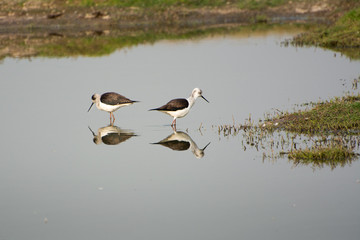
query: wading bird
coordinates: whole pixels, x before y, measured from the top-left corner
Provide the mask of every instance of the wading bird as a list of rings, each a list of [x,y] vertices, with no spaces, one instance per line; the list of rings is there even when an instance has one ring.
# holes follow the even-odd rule
[[[117,93],[113,92],[108,92],[101,95],[97,94],[92,95],[92,103],[88,110],[88,113],[95,102],[97,108],[100,110],[105,111],[110,113],[110,122],[114,123],[115,119],[113,112],[117,110],[122,107],[130,105],[139,101],[134,101],[127,98]]]
[[[194,104],[197,98],[200,97],[204,99],[205,101],[210,102],[202,96],[202,90],[198,88],[195,88],[189,98],[186,99],[182,98],[174,99],[170,101],[166,104],[158,108],[151,109],[148,111],[152,111],[154,110],[162,112],[167,114],[173,117],[173,120],[171,125],[172,127],[176,126],[176,119],[179,118],[185,117],[189,112],[191,108]]]

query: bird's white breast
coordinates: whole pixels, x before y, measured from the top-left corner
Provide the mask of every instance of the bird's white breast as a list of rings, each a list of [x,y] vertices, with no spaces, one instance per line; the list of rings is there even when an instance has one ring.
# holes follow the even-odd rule
[[[188,107],[181,110],[173,111],[166,112],[173,117],[177,118],[181,118],[186,116],[189,113],[190,107]]]
[[[109,112],[112,112],[117,110],[121,107],[128,105],[130,105],[130,102],[129,104],[117,105],[108,105],[101,102],[99,102],[98,106],[97,104],[98,109]]]

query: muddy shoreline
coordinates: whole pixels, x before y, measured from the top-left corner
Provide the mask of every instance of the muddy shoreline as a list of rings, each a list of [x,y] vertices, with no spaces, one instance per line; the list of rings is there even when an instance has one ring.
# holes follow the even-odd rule
[[[329,24],[333,22],[354,6],[354,4],[345,4],[340,1],[329,1],[321,0],[309,3],[297,2],[276,7],[259,10],[251,10],[241,9],[235,6],[194,8],[172,7],[160,9],[156,8],[145,9],[132,7],[122,8],[112,6],[94,7],[67,6],[63,4],[55,4],[64,1],[29,1],[22,5],[9,5],[12,1],[0,2],[0,61],[6,57],[25,58],[38,56],[53,57],[99,56],[109,54],[117,49],[145,43],[151,43],[158,40],[197,37],[209,34],[224,33],[230,29],[239,29],[239,27],[252,27],[258,24],[268,26],[275,24],[290,24],[294,23],[307,24]]]
[[[71,7],[43,5],[15,7],[1,6],[0,15],[0,34],[19,34],[33,32],[66,32],[89,31],[101,31],[115,29],[119,29],[171,27],[188,27],[208,26],[222,24],[252,24],[260,22],[263,23],[292,23],[296,22],[305,23],[329,23],[351,8],[351,6],[342,5],[340,9],[337,4],[329,5],[320,1],[317,3],[309,4],[295,3],[277,7],[260,10],[245,10],[230,6],[219,8],[195,8],[191,9],[178,7],[174,8],[158,9],[125,8],[109,7]]]

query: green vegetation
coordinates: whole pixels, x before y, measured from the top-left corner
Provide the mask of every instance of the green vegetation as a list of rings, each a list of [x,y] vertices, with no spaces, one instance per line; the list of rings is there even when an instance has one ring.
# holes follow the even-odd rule
[[[303,149],[305,150],[293,150],[288,154],[288,158],[297,166],[298,165],[312,166],[312,168],[322,168],[325,166],[329,166],[332,170],[339,166],[343,167],[347,164],[351,164],[352,160],[357,156],[353,151],[345,147],[340,144],[340,145],[329,146],[325,147],[319,146]]]
[[[360,95],[348,96],[314,104],[310,110],[302,110],[292,113],[276,113],[275,117],[270,117],[265,122],[255,123],[249,117],[244,124],[239,124],[221,125],[216,128],[219,135],[225,137],[242,135],[242,145],[243,149],[254,148],[258,151],[263,151],[263,159],[275,159],[287,155],[290,161],[296,166],[300,165],[311,166],[314,168],[322,168],[326,166],[332,169],[338,166],[342,167],[357,159],[359,154],[355,153],[355,149],[359,149],[360,143]],[[355,85],[360,81],[360,77],[353,80]]]
[[[289,0],[266,0],[262,1],[254,0],[245,0],[241,1],[238,1],[238,5],[240,8],[254,10],[264,9],[268,7],[274,7],[282,5],[289,3]]]
[[[355,154],[343,146],[341,145],[334,145],[336,146],[318,147],[318,146],[310,148],[307,148],[303,150],[292,150],[288,155],[289,158],[295,160],[302,160],[303,162],[314,161],[333,161],[347,159],[351,158],[355,156]]]
[[[342,5],[357,3],[358,0],[345,0],[345,4],[343,0],[272,0],[2,0],[3,4],[10,4],[25,5],[29,3],[50,3],[58,5],[86,6],[84,7],[93,6],[109,6],[132,7],[176,7],[180,6],[185,7],[211,7],[234,6],[239,7],[245,9],[258,10],[263,9],[269,7],[274,7],[293,3],[310,4],[325,2],[326,3],[334,4],[340,3],[339,8]]]
[[[334,98],[329,101],[317,103],[311,110],[305,111],[300,111],[293,113],[286,113],[282,114],[276,118],[268,121],[265,126],[269,128],[281,128],[285,130],[294,132],[315,134],[327,132],[335,132],[343,130],[346,131],[353,131],[359,132],[360,124],[360,95],[355,96],[349,96],[341,98]]]
[[[12,37],[0,40],[1,45],[9,51],[0,52],[0,59],[10,56],[23,57],[43,56],[44,57],[66,57],[89,56],[102,56],[110,54],[119,49],[128,48],[141,44],[152,44],[160,40],[173,40],[194,39],[227,34],[240,33],[247,37],[249,34],[259,32],[265,33],[268,31],[300,31],[302,28],[296,25],[271,25],[259,24],[261,25],[227,27],[193,28],[169,29],[165,28],[142,30],[131,29],[127,30],[123,30],[84,32],[76,34],[64,35],[58,33],[27,37],[20,36],[17,38]]]
[[[193,8],[210,7],[224,7],[229,6],[243,9],[256,10],[261,10],[265,9],[269,7],[275,7],[283,5],[295,3],[306,4],[313,4],[317,2],[326,2],[322,0],[315,1],[313,0],[69,0],[65,1],[53,0],[1,0],[5,3],[10,4],[15,4],[23,6],[29,3],[52,3],[52,5],[61,6],[78,6],[83,7],[106,6],[127,7],[150,8],[177,7]],[[341,2],[341,0],[327,0],[326,3],[336,3]],[[346,3],[357,2],[357,0],[347,0]]]
[[[301,34],[293,39],[292,43],[296,45],[313,45],[340,51],[352,58],[360,59],[360,7],[350,11],[342,17],[336,21],[336,23],[328,27],[320,27],[316,30]]]
[[[309,137],[314,134],[318,136],[313,146],[298,150],[293,145],[287,156],[297,165],[299,164],[306,165],[311,165],[320,167],[326,165],[330,166],[332,169],[338,165],[343,166],[351,161],[356,155],[353,151],[354,146],[358,145],[358,138],[345,139],[349,135],[358,135],[360,128],[360,95],[356,96],[348,96],[341,98],[335,98],[328,101],[315,104],[312,109],[293,113],[282,114],[266,123],[264,127],[272,131],[276,129],[282,129],[299,134],[306,133]],[[318,145],[319,142],[323,144]]]
[[[294,39],[293,44],[300,45],[313,45],[330,48],[345,54],[351,58],[360,58],[360,16],[360,0],[354,0],[223,0],[1,0],[0,5],[0,16],[4,24],[1,27],[2,32],[16,32],[29,31],[33,32],[45,30],[50,31],[54,29],[65,29],[72,31],[88,28],[87,31],[100,31],[116,29],[121,26],[143,28],[151,26],[193,26],[212,25],[228,23],[228,18],[232,24],[240,24],[269,23],[274,19],[289,19],[303,13],[304,17],[310,16],[309,22],[322,17],[328,20],[336,18],[348,10],[353,9],[340,19],[332,26],[325,28],[321,27],[317,30],[299,36]]]
[[[263,9],[267,7],[272,7],[281,5],[289,2],[291,0],[70,0],[69,3],[73,5],[88,6],[108,6],[131,7],[146,7],[144,8],[153,7],[214,7],[218,7],[230,5],[235,6],[242,8],[254,10]]]

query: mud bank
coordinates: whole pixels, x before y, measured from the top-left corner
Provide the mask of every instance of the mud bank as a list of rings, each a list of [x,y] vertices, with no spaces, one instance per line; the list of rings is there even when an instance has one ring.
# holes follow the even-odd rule
[[[260,23],[264,26],[270,26],[274,24],[292,23],[325,24],[333,22],[349,10],[360,4],[359,2],[353,1],[327,0],[311,1],[293,1],[281,6],[254,10],[248,9],[242,9],[234,5],[228,5],[221,7],[208,7],[190,8],[182,7],[150,8],[103,6],[95,6],[91,7],[66,5],[64,1],[52,1],[28,0],[21,4],[15,0],[2,0],[0,4],[0,60],[9,57],[21,58],[39,56],[51,57],[88,56],[98,56],[109,54],[117,49],[144,43],[150,43],[159,40],[197,37],[217,33],[224,33],[250,27],[254,29],[254,24]]]
[[[276,7],[257,10],[241,9],[235,6],[191,8],[177,7],[161,8],[140,8],[134,7],[122,8],[110,6],[106,7],[90,7],[68,6],[62,5],[55,2],[47,3],[31,2],[31,1],[21,6],[19,5],[0,4],[0,34],[18,33],[22,33],[38,31],[43,32],[100,31],[115,29],[146,28],[169,27],[189,27],[208,26],[222,24],[251,24],[260,22],[265,23],[287,23],[291,22],[314,23],[324,23],[332,21],[352,7],[351,4],[347,5],[343,3],[340,7],[337,1],[329,3],[326,1],[320,1],[312,3],[304,3],[296,2]]]

